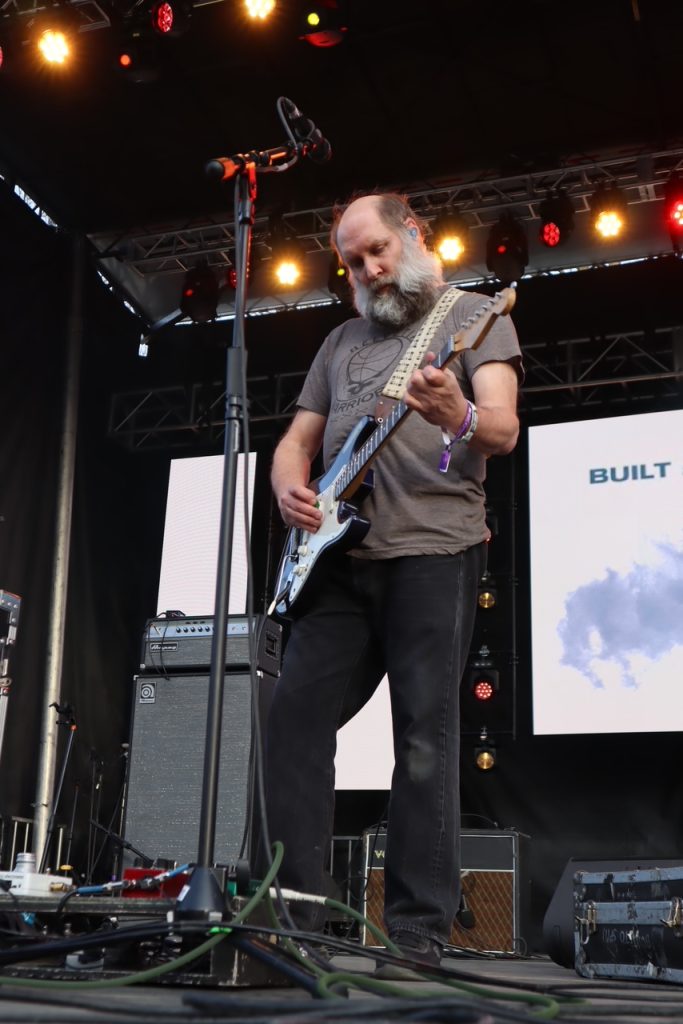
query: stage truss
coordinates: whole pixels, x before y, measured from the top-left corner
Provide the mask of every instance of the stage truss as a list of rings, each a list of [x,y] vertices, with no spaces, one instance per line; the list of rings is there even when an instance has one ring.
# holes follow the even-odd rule
[[[607,407],[613,413],[656,402],[662,406],[680,401],[683,376],[683,325],[646,331],[641,330],[547,342],[533,342],[523,345],[526,377],[521,393],[520,409],[522,418],[575,409],[596,412]],[[222,437],[224,422],[225,390],[221,382],[151,388],[114,394],[110,409],[109,436],[134,451],[179,450],[204,441],[208,447]],[[249,412],[252,441],[280,436],[296,410],[296,403],[305,375],[304,370],[248,378]]]

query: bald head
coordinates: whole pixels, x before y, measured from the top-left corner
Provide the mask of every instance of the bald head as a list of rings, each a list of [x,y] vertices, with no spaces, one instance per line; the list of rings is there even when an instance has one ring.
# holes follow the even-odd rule
[[[391,194],[362,196],[352,201],[337,220],[332,233],[333,244],[348,270],[357,309],[361,315],[391,327],[406,325],[423,315],[432,304],[442,280],[440,264],[425,248],[417,220],[403,197]]]
[[[385,227],[399,232],[414,227],[421,234],[419,222],[404,196],[394,193],[364,195],[353,200],[336,216],[331,229],[331,243],[340,255],[339,233],[343,223],[346,228],[351,223],[356,223],[359,217],[362,221],[365,217],[378,218]]]

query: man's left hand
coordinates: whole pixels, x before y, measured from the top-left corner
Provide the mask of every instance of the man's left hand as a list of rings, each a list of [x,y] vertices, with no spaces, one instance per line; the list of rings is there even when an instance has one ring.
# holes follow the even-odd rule
[[[430,364],[436,359],[434,353],[428,353],[426,357],[426,365],[414,372],[409,381],[404,397],[406,405],[418,412],[429,422],[438,426],[456,429],[464,419],[467,413],[467,403],[454,374],[449,368],[439,369]]]

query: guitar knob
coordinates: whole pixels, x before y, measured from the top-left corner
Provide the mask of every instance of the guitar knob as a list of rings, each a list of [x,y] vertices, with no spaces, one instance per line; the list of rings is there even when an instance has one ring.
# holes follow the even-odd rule
[[[301,544],[297,549],[297,554],[303,557],[307,556],[310,552],[309,546],[306,544]]]
[[[304,575],[308,571],[308,567],[305,565],[297,565],[294,570],[294,574],[300,576]]]

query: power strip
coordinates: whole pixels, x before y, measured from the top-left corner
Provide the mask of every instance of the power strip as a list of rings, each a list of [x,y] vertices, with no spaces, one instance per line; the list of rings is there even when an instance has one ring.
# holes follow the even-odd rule
[[[0,875],[0,895],[6,888],[6,883],[9,882],[9,892],[14,895],[48,896],[66,892],[73,888],[73,883],[71,879],[65,876],[36,873],[30,873],[15,871],[2,871]]]

